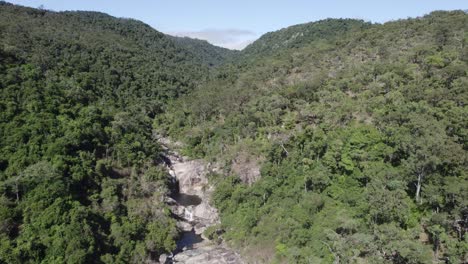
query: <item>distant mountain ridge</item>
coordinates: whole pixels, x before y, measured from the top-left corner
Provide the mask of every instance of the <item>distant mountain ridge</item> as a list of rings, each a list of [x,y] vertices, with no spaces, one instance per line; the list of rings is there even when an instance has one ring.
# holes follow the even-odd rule
[[[362,20],[350,19],[327,19],[319,21],[296,25],[285,28],[264,34],[260,38],[249,45],[241,52],[248,55],[263,53],[261,54],[270,55],[275,52],[280,52],[283,50],[294,48],[298,48],[302,45],[315,41],[324,40],[329,40],[341,38],[347,35],[370,27],[372,24]]]

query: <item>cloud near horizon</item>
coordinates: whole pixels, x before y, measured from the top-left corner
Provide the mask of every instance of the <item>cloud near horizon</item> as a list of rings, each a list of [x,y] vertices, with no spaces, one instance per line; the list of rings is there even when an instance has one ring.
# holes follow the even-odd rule
[[[198,31],[188,31],[168,32],[168,34],[181,37],[187,37],[199,39],[208,41],[212,44],[230,49],[234,49],[241,50],[256,39],[258,38],[257,34],[252,31],[240,29],[205,29]]]

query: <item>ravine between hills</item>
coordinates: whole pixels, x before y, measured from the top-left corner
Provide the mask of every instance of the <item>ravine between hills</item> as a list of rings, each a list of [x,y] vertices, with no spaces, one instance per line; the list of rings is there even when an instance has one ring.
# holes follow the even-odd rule
[[[174,149],[179,145],[172,143],[169,139],[162,138],[159,141],[164,148],[164,159],[169,172],[177,186],[170,197],[167,197],[167,203],[171,206],[171,210],[178,220],[178,226],[182,231],[181,237],[177,243],[177,249],[170,255],[162,255],[160,259],[160,263],[179,263],[192,264],[190,263],[225,264],[244,263],[239,254],[230,248],[224,243],[218,243],[210,241],[204,236],[203,232],[209,227],[220,223],[218,212],[210,203],[210,197],[214,189],[209,183],[207,176],[210,171],[217,171],[216,167],[202,160],[195,160],[179,155]]]

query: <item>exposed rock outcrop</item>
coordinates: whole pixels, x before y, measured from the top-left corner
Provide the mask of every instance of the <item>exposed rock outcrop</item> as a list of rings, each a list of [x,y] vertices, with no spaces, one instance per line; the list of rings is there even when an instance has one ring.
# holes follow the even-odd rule
[[[241,260],[239,255],[228,249],[222,246],[214,245],[208,242],[204,241],[203,243],[197,244],[191,250],[184,251],[179,254],[175,255],[174,259],[173,259],[175,263],[196,264],[234,264],[243,263]]]
[[[213,192],[213,188],[208,184],[207,175],[208,171],[209,171],[205,162],[201,160],[192,160],[173,154],[166,156],[170,161],[170,172],[177,181],[179,185],[179,193],[190,195],[195,195],[201,199],[201,203],[197,205],[191,205],[185,206],[178,204],[173,208],[173,212],[189,222],[194,222],[194,227],[197,234],[201,234],[207,226],[210,226],[219,223],[218,213],[216,209],[209,204],[211,193]]]
[[[217,210],[209,203],[213,188],[209,185],[207,177],[210,169],[207,163],[202,160],[192,160],[181,156],[167,148],[165,159],[170,173],[178,183],[179,192],[189,198],[195,198],[192,203],[184,201],[183,203],[176,199],[168,198],[167,203],[171,206],[173,213],[179,216],[181,220],[177,223],[180,229],[187,232],[192,232],[203,237],[203,233],[206,228],[220,223]],[[240,264],[244,263],[239,254],[229,248],[224,244],[215,244],[203,238],[203,240],[188,247],[183,247],[181,251],[175,253],[172,259],[168,258],[165,263],[174,263],[199,264],[203,263],[210,264]],[[169,141],[165,138],[163,144],[166,145]],[[181,196],[175,197],[180,199]]]
[[[260,172],[259,158],[253,156],[244,151],[242,151],[237,154],[236,158],[232,160],[231,168],[234,173],[239,176],[242,182],[250,185],[257,181],[260,177],[261,173]]]

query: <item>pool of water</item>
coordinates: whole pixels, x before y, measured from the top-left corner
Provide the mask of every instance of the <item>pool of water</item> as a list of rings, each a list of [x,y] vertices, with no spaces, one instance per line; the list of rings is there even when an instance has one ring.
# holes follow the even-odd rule
[[[190,195],[182,193],[176,193],[178,194],[174,194],[171,196],[179,205],[186,206],[196,206],[200,204],[201,204],[202,200],[199,196],[195,195]]]
[[[203,241],[202,237],[201,236],[196,234],[194,230],[192,229],[193,230],[189,231],[182,232],[181,238],[177,241],[177,247],[174,253],[175,254],[182,252],[183,248],[191,249],[194,245]]]

